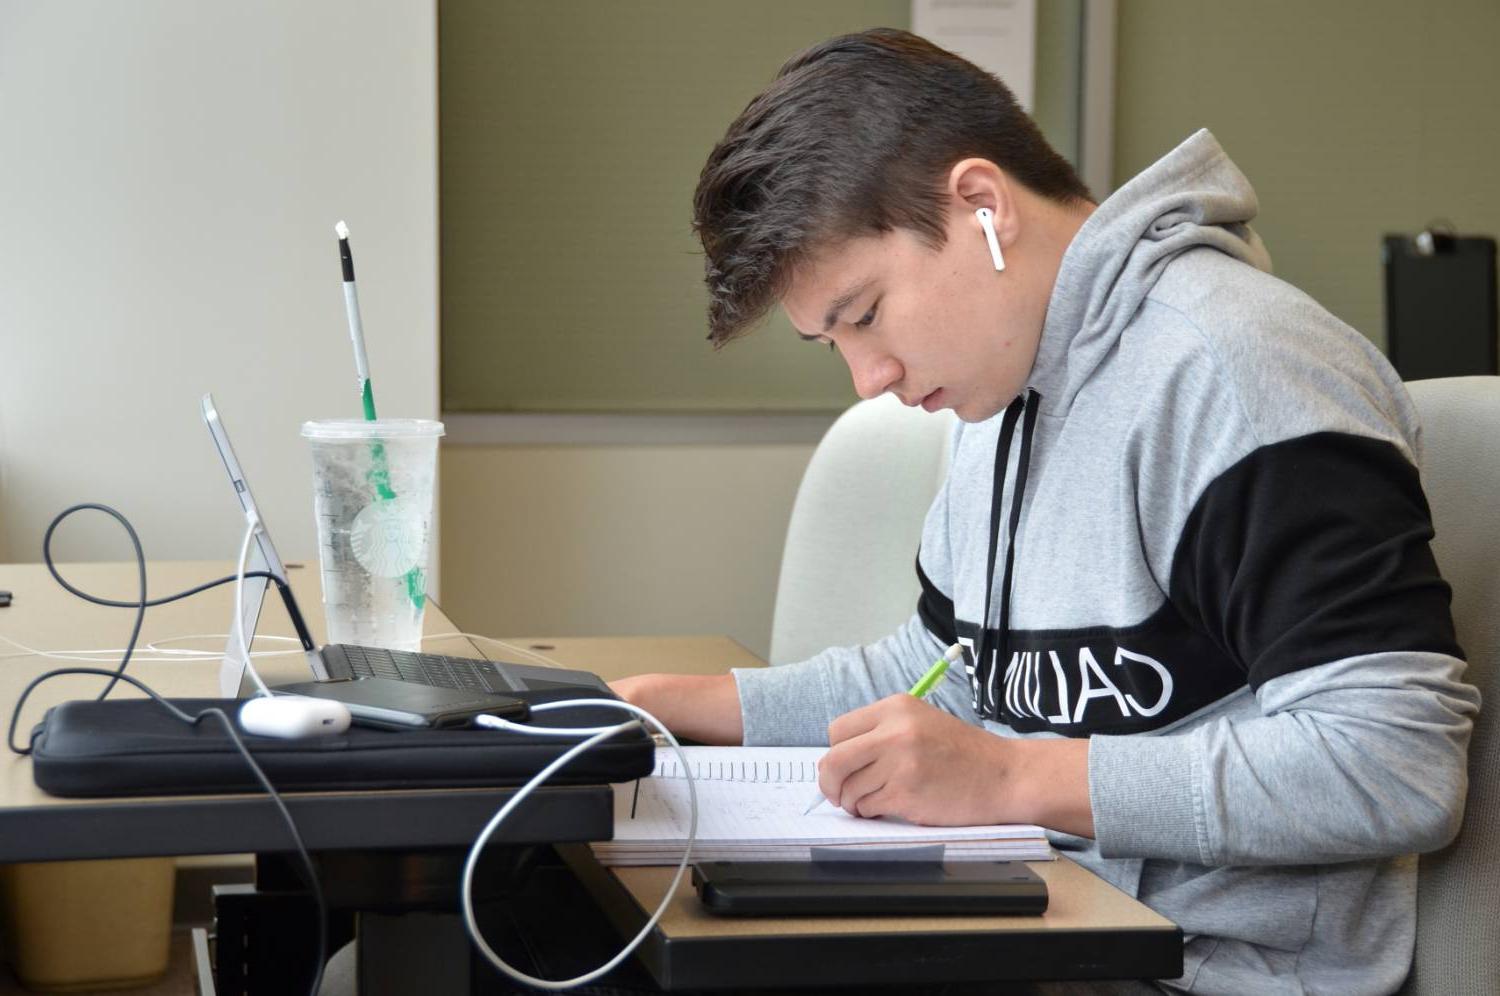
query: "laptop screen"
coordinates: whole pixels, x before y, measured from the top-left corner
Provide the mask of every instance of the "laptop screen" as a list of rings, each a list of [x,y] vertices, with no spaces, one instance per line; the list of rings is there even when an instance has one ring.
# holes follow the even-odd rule
[[[224,465],[242,512],[254,514],[260,526],[256,531],[246,564],[246,572],[268,572],[286,582],[286,570],[275,548],[235,454],[226,429],[210,394],[205,394],[201,401],[202,416]],[[247,646],[253,639],[266,590],[271,582],[265,577],[245,577],[240,604],[231,611],[238,611]],[[239,697],[245,689],[245,666],[231,635],[231,645],[227,646],[220,670],[219,693],[225,697]],[[299,630],[306,651],[315,656],[317,651],[306,634],[304,623],[287,586],[282,591],[295,627]],[[316,676],[319,669],[311,656],[310,667]]]

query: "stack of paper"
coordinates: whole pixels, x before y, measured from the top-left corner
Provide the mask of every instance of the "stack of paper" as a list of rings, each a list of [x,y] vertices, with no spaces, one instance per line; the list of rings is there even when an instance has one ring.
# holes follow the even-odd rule
[[[808,860],[814,848],[832,848],[846,857],[901,857],[904,850],[921,848],[925,858],[941,844],[945,860],[1047,860],[1054,857],[1040,827],[1027,825],[951,827],[920,826],[889,818],[863,820],[825,803],[804,814],[817,792],[816,764],[827,748],[755,748],[685,747],[695,781],[699,811],[694,860]],[[591,845],[602,864],[610,865],[675,865],[681,858],[690,822],[688,779],[674,750],[659,747],[653,776],[614,786],[614,840]]]

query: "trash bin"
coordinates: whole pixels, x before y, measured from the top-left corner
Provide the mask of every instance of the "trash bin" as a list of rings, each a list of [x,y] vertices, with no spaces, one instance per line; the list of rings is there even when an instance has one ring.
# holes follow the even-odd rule
[[[175,860],[169,857],[33,863],[0,866],[0,889],[6,936],[5,955],[23,986],[46,993],[137,987],[164,976],[169,958]]]

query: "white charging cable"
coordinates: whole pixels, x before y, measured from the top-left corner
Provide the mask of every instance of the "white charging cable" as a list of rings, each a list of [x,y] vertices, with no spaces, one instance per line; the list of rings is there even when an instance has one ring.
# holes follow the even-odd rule
[[[192,634],[161,638],[143,643],[131,656],[132,662],[147,661],[173,663],[177,662],[218,661],[225,655],[223,650],[201,650],[172,648],[164,645],[188,640],[211,641],[223,646],[232,634]],[[46,650],[31,647],[0,633],[0,643],[16,648],[16,652],[0,653],[0,660],[27,657],[38,657],[72,662],[117,664],[125,648],[54,649]],[[283,641],[298,644],[295,650],[273,650],[251,651],[252,658],[287,656],[304,656],[300,643],[296,638],[257,634],[252,642],[252,648],[255,641]]]
[[[246,511],[247,527],[239,553],[236,570],[232,632],[234,642],[245,668],[251,676],[262,696],[269,698],[273,695],[258,673],[252,660],[244,629],[243,616],[243,590],[250,546],[260,525],[255,511]]]
[[[462,905],[465,925],[471,939],[490,963],[513,980],[536,987],[551,990],[563,990],[593,981],[615,968],[643,941],[665,913],[688,867],[698,825],[698,803],[691,768],[681,746],[664,724],[639,706],[613,699],[572,699],[531,705],[532,713],[584,706],[597,706],[622,710],[640,717],[614,726],[583,728],[555,728],[526,726],[488,715],[477,716],[474,725],[540,736],[589,736],[584,741],[570,748],[538,773],[492,817],[472,846],[464,867],[462,886]],[[472,889],[474,871],[486,843],[505,818],[556,771],[587,750],[614,735],[639,726],[643,720],[656,728],[676,752],[687,775],[690,803],[690,823],[683,857],[661,903],[636,936],[610,960],[592,971],[571,979],[553,981],[531,976],[506,963],[486,942],[480,932],[474,911]]]

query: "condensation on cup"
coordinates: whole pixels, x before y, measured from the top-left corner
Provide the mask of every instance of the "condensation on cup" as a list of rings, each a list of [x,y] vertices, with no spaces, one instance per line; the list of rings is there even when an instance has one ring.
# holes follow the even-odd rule
[[[328,643],[361,645],[411,651],[419,651],[426,598],[438,440],[445,433],[441,422],[413,419],[349,420],[306,421],[300,431],[310,444],[313,466],[314,498]]]

